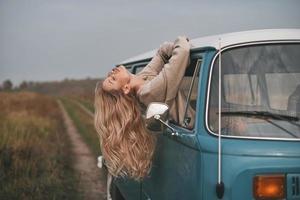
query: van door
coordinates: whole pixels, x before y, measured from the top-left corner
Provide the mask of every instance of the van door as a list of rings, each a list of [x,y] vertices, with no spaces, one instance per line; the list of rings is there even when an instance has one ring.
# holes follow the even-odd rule
[[[199,199],[199,195],[195,191],[199,191],[200,177],[200,170],[198,169],[200,161],[199,150],[196,135],[196,131],[197,124],[196,115],[187,115],[188,112],[185,112],[184,122],[168,122],[179,134],[176,136],[172,136],[172,131],[168,129],[162,133],[158,135],[156,151],[154,156],[152,169],[150,175],[142,183],[142,199]],[[180,90],[186,98],[186,110],[193,109],[196,114],[197,106],[197,98],[199,77],[199,73],[202,62],[202,54],[194,54],[191,58],[191,63],[186,71],[185,76],[181,82]]]

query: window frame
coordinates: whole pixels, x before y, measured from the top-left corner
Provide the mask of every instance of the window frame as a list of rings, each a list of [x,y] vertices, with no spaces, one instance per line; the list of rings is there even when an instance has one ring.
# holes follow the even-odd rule
[[[168,122],[173,126],[174,126],[178,129],[185,130],[183,131],[190,132],[190,134],[194,134],[198,131],[196,131],[196,127],[198,116],[197,112],[198,108],[199,96],[200,80],[201,82],[200,78],[199,78],[198,82],[194,82],[193,85],[190,85],[189,90],[196,84],[198,84],[197,93],[197,98],[195,110],[195,118],[194,127],[191,129],[187,129],[189,128],[179,125],[181,124],[170,122],[172,121]],[[197,73],[199,77],[200,77],[200,73],[203,66],[204,57],[204,53],[202,52],[194,52],[196,53],[191,53],[190,58],[191,61],[193,59],[197,60],[196,64],[198,64],[198,71],[196,74],[194,70],[193,74],[193,78]],[[190,97],[186,99],[188,100],[186,102],[185,109],[187,106],[188,102],[190,102]],[[186,111],[185,110],[185,114],[184,117],[186,115]],[[195,71],[196,69],[197,65],[196,67],[195,65]],[[199,61],[200,59],[200,63]]]
[[[198,83],[196,82],[195,81],[196,78],[198,74],[198,78],[200,70],[203,60],[202,58],[198,58],[197,60],[196,58],[196,64],[195,69],[193,73],[192,80],[191,80],[188,93],[185,106],[184,119],[184,121],[180,123],[185,124],[187,119],[187,113],[189,105],[190,105],[192,92],[194,88],[196,85],[197,84],[199,84],[199,80],[198,79]],[[195,121],[196,123],[196,120],[197,106],[195,106]],[[197,90],[196,104],[197,105],[198,96],[198,92]],[[184,127],[185,129],[187,125],[186,123],[185,127],[183,125],[183,129]],[[195,123],[194,125],[193,130],[195,127]],[[197,88],[198,90],[198,87]]]
[[[210,94],[211,88],[212,74],[215,62],[221,53],[225,51],[239,47],[243,47],[261,45],[292,44],[296,44],[300,45],[300,41],[298,40],[276,40],[272,41],[265,41],[251,42],[238,44],[222,47],[220,51],[219,49],[214,56],[209,67],[208,82],[206,96],[205,117],[205,127],[209,134],[218,138],[219,134],[211,130],[209,126],[209,110]],[[266,140],[285,141],[300,141],[300,138],[286,138],[266,137],[237,136],[231,135],[221,135],[222,138],[236,139],[240,139],[261,140]]]
[[[194,88],[193,87],[197,84],[198,84],[197,94],[197,98],[195,110],[195,121],[194,126],[192,129],[188,129],[188,128],[172,122],[170,121],[169,123],[173,126],[178,127],[178,129],[183,129],[189,132],[194,132],[195,128],[196,128],[197,118],[197,107],[199,95],[198,96],[199,90],[200,78],[197,83],[195,80],[192,86],[191,83],[193,82],[191,81],[189,88],[189,90]],[[198,71],[197,73],[193,72],[193,74],[192,79],[194,76],[194,75],[198,74],[198,78],[199,77],[201,69],[203,65],[204,56],[203,52],[196,52],[190,54],[190,60],[197,60],[196,64],[198,65]],[[126,68],[131,70],[131,72],[135,75],[138,68],[143,68],[151,61],[140,60],[142,61],[137,61],[129,65],[129,64],[125,65]],[[185,107],[186,109],[189,101],[190,103],[190,99],[192,95],[190,95],[186,103]],[[197,65],[196,67],[195,65],[195,71],[196,69]],[[186,112],[185,110],[185,116],[186,114],[187,110]]]
[[[140,71],[137,70],[140,68],[144,69],[143,68],[151,61],[145,62],[147,61],[142,61],[144,62],[139,62],[135,64],[134,63],[131,67],[132,69],[132,73],[135,74],[139,73]]]

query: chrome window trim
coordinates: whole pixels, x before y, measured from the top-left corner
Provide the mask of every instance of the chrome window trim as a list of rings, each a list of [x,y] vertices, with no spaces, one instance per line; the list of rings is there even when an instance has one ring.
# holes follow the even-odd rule
[[[199,78],[200,69],[203,62],[202,56],[201,58],[198,58],[196,63],[195,70],[194,70],[192,78],[189,89],[186,101],[184,115],[182,123],[185,127],[185,129],[187,125],[185,123],[186,117],[187,119],[187,114],[188,108],[190,104],[191,100],[191,96],[193,88],[195,85],[195,80],[197,76],[197,74]],[[197,111],[198,91],[199,85],[199,81],[198,79],[197,86],[196,103],[195,113],[194,126],[192,130],[196,129],[195,128],[195,124],[197,120],[196,121],[197,115],[196,116]]]
[[[275,41],[266,41],[252,42],[239,44],[227,46],[222,48],[220,52],[219,50],[214,56],[210,65],[210,67],[208,83],[206,95],[206,99],[205,118],[205,125],[208,132],[214,136],[218,136],[218,133],[213,132],[209,127],[208,122],[208,114],[209,104],[210,90],[212,74],[214,64],[216,59],[220,53],[221,52],[238,47],[251,46],[263,44],[280,44],[299,43],[300,45],[300,40],[277,40],[279,41],[273,40]],[[222,138],[226,138],[243,139],[262,140],[291,141],[300,141],[300,138],[286,138],[266,137],[257,137],[245,136],[221,135]]]

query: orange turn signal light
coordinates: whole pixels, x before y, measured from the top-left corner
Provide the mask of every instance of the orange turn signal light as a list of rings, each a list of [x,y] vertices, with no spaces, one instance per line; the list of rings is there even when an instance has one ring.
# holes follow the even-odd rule
[[[259,175],[254,177],[253,182],[253,194],[255,199],[258,200],[267,200],[280,199],[284,199],[285,197],[285,176],[282,174],[278,174],[276,175]]]

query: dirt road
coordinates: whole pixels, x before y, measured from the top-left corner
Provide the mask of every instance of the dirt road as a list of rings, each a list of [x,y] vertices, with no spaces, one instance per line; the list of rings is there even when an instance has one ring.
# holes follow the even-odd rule
[[[88,147],[83,141],[76,128],[72,121],[68,115],[61,101],[58,101],[58,103],[61,108],[63,115],[64,121],[66,128],[68,136],[69,135],[72,146],[72,150],[74,157],[74,169],[78,172],[79,176],[80,183],[79,184],[80,188],[79,188],[85,200],[101,200],[106,198],[106,173],[102,170],[97,167],[97,162],[96,158],[92,154]]]

